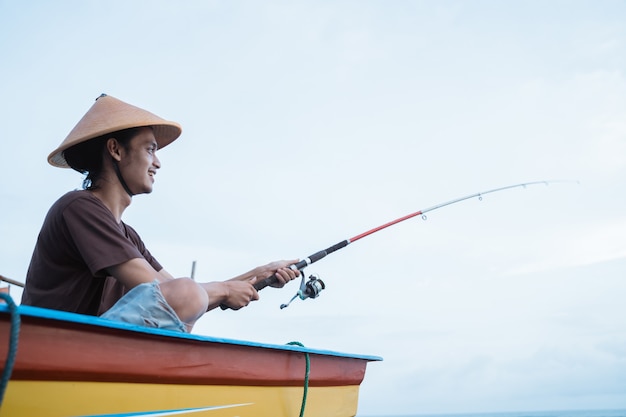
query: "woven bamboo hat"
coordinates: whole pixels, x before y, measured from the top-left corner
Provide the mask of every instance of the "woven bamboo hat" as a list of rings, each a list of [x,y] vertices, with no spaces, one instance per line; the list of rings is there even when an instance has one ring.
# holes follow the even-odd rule
[[[69,167],[63,153],[73,146],[104,135],[129,128],[140,127],[152,127],[159,150],[171,143],[181,135],[182,129],[178,123],[165,120],[143,109],[133,106],[106,94],[102,94],[59,146],[48,157],[48,162],[53,166],[65,168]]]

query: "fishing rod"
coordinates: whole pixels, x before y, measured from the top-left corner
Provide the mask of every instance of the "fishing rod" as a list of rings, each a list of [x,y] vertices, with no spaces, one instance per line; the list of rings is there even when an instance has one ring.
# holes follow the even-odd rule
[[[22,282],[5,277],[1,275],[0,276],[0,281],[4,282],[24,288],[25,284]]]
[[[540,181],[521,183],[492,189],[458,198],[426,208],[404,216],[359,234],[351,238],[339,242],[323,250],[319,251],[296,263],[290,266],[290,269],[301,272],[306,267],[322,259],[332,253],[347,246],[352,243],[386,228],[420,215],[425,221],[426,217],[426,213],[473,198],[477,198],[482,201],[482,197],[487,194],[493,193],[516,188],[525,188],[529,186],[541,184],[546,185],[559,182],[579,182],[568,180],[552,180],[550,181]],[[307,298],[314,298],[318,297],[320,292],[325,288],[325,284],[315,275],[311,275],[308,281],[306,281],[303,273],[300,288],[294,297],[287,303],[280,306],[281,309],[285,308],[297,297],[303,300]],[[254,283],[255,290],[260,290],[279,281],[275,274],[269,277]]]

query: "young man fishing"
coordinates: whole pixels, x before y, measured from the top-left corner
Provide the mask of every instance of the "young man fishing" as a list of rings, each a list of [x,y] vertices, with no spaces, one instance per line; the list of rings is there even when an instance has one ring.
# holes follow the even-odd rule
[[[281,287],[298,276],[299,272],[288,268],[298,260],[286,260],[269,263],[226,281],[198,283],[189,278],[173,278],[150,253],[135,230],[122,221],[123,212],[130,205],[133,196],[152,192],[156,174],[161,165],[156,152],[179,137],[182,131],[179,124],[161,118],[144,110],[102,94],[61,144],[48,158],[49,163],[58,167],[69,167],[86,175],[82,190],[69,192],[60,198],[49,210],[39,235],[27,274],[22,304],[93,315],[134,324],[189,332],[198,318],[208,311],[221,305],[237,310],[260,298],[253,283],[276,274],[277,282],[272,286]]]

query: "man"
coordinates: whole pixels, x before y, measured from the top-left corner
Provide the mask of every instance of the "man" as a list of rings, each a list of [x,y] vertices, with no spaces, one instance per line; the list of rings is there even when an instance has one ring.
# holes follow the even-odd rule
[[[156,152],[178,138],[183,130],[177,123],[166,120],[103,93],[61,144],[48,158],[49,163],[58,167],[70,167],[86,175],[82,190],[67,193],[52,206],[46,217],[35,247],[27,275],[22,304],[75,312],[141,325],[189,332],[198,318],[208,311],[222,305],[237,310],[260,298],[253,283],[275,274],[279,281],[273,286],[281,287],[300,274],[288,267],[298,260],[276,261],[226,281],[198,283],[189,278],[173,278],[150,253],[135,230],[122,221],[123,212],[130,205],[133,196],[151,192],[157,171],[161,166]]]

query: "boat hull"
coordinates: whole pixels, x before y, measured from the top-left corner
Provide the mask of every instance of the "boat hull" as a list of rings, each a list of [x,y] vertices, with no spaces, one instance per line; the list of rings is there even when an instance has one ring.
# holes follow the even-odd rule
[[[133,415],[146,416],[185,415],[218,417],[298,416],[301,408],[303,393],[303,387],[234,386],[130,383],[65,381],[10,381],[0,416],[44,416],[48,417],[85,416],[124,416]],[[358,386],[339,387],[313,387],[308,389],[305,416],[356,416],[358,399]]]
[[[307,416],[340,417],[356,415],[359,387],[364,377],[367,363],[381,358],[310,349],[298,346],[271,345],[184,334],[164,330],[139,327],[92,317],[25,306],[19,306],[21,320],[19,344],[13,370],[0,411],[0,417],[17,416],[163,416],[170,415],[262,417],[298,416],[304,398]],[[0,338],[7,340],[11,325],[10,316],[6,307],[0,305]],[[0,346],[0,361],[8,355],[8,344],[3,342]],[[305,382],[307,359],[310,365],[309,382]]]

